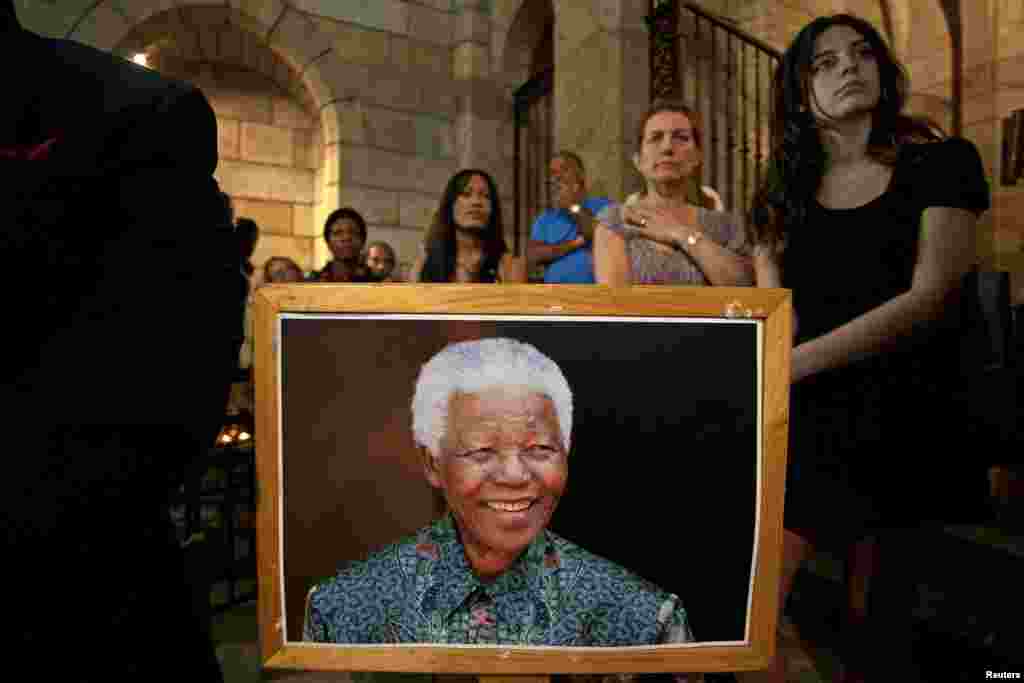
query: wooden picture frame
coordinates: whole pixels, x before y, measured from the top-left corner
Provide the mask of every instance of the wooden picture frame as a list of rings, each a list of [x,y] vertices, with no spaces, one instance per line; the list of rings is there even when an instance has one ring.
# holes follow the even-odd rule
[[[715,672],[765,669],[775,651],[787,443],[792,316],[789,290],[749,288],[556,285],[353,285],[297,284],[264,286],[255,293],[255,344],[258,600],[261,660],[265,668],[329,671],[386,671],[502,675],[577,673]],[[325,514],[352,505],[343,520],[381,518],[358,504],[360,492],[381,488],[363,501],[411,499],[421,495],[414,485],[394,491],[376,479],[340,482],[358,467],[358,458],[375,457],[371,438],[352,434],[364,428],[393,434],[407,424],[412,387],[369,386],[364,375],[357,385],[344,386],[346,376],[393,361],[416,368],[441,347],[442,337],[468,339],[499,324],[550,338],[571,339],[566,349],[599,344],[608,329],[629,336],[637,330],[683,340],[669,351],[637,349],[635,356],[655,365],[631,397],[615,389],[590,391],[595,400],[621,401],[624,410],[663,374],[684,401],[734,374],[743,390],[735,405],[754,405],[753,431],[730,427],[728,404],[710,418],[718,426],[699,436],[696,444],[715,443],[716,435],[743,434],[751,448],[703,453],[692,447],[682,454],[612,453],[604,461],[640,477],[629,493],[644,501],[644,476],[657,485],[660,463],[680,463],[698,474],[681,477],[688,490],[713,489],[715,497],[694,510],[678,500],[680,516],[652,520],[655,537],[666,539],[665,547],[638,549],[667,558],[670,567],[705,568],[704,577],[728,568],[716,559],[720,547],[752,548],[745,570],[746,608],[741,638],[706,642],[696,626],[697,643],[626,647],[537,647],[413,644],[330,645],[297,641],[295,608],[305,597],[289,586],[300,545],[313,562],[322,562],[341,535],[338,522],[324,522]],[[707,484],[699,479],[730,457],[742,465],[753,453],[752,466],[720,470],[752,483],[753,492],[733,494],[729,478]],[[747,509],[753,510],[749,539],[714,526],[733,509]],[[370,428],[355,404],[379,404],[376,414],[390,413],[384,423]],[[744,351],[720,358],[721,335],[734,336]],[[350,439],[354,461],[337,453],[335,438]],[[574,452],[572,457],[593,471],[609,468]],[[336,482],[326,489],[326,495],[309,491],[314,482]],[[629,360],[635,352],[621,346],[608,352]],[[325,473],[340,461],[346,464],[340,476]],[[626,538],[632,534],[609,528],[604,536]],[[715,585],[694,587],[694,593],[715,593]],[[690,368],[674,381],[673,368]],[[631,421],[618,431],[629,439]],[[586,372],[600,376],[608,364]],[[581,349],[582,364],[592,350]]]

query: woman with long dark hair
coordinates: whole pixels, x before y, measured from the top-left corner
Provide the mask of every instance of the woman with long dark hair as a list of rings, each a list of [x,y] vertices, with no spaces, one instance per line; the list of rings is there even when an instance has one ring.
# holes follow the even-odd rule
[[[968,512],[971,503],[984,501],[984,469],[965,460],[946,466],[932,459],[962,420],[951,396],[962,395],[956,324],[961,281],[974,264],[977,219],[990,205],[983,163],[970,141],[945,137],[933,123],[902,114],[908,91],[907,76],[875,28],[860,18],[842,14],[816,19],[800,31],[778,64],[773,85],[772,153],[767,178],[751,213],[757,285],[792,288],[796,328],[792,362],[792,384],[781,594],[783,606],[800,563],[815,547],[847,553],[851,561],[845,681],[863,680],[866,665],[876,661],[890,667],[910,649],[909,639],[883,638],[865,626],[869,570],[857,567],[858,550],[877,532]],[[776,656],[769,680],[784,682],[784,661]],[[900,676],[890,668],[884,678]]]
[[[459,172],[448,182],[426,238],[423,253],[413,266],[410,282],[526,282],[526,276],[522,262],[508,254],[503,235],[501,207],[496,187],[490,175],[480,169],[467,169]]]

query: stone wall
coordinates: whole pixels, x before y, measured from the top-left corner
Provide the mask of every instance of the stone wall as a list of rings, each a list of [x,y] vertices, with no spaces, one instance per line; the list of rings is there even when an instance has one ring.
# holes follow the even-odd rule
[[[259,268],[269,256],[288,256],[307,271],[314,267],[314,245],[320,235],[320,226],[313,221],[317,196],[317,177],[322,165],[322,149],[317,119],[274,83],[260,74],[220,65],[191,63],[165,59],[160,66],[161,72],[193,82],[205,93],[217,116],[219,164],[215,175],[223,191],[233,198],[236,216],[253,218],[262,232],[252,261]]]
[[[314,29],[323,39],[309,52],[324,51],[309,64],[318,67],[336,96],[323,110],[338,125],[326,127],[325,144],[326,175],[323,181],[324,213],[338,206],[352,205],[368,219],[371,239],[383,239],[393,245],[404,267],[414,260],[447,181],[461,168],[479,167],[495,177],[507,214],[512,207],[511,90],[495,82],[490,56],[491,26],[487,3],[436,1],[424,3],[384,0],[372,3],[298,0],[277,30],[281,37]],[[323,245],[318,245],[317,260],[327,259]]]
[[[494,175],[506,207],[512,207],[512,155],[511,90],[516,84],[492,58],[493,33],[490,1],[458,0],[352,2],[339,0],[231,0],[214,5],[200,0],[105,0],[89,3],[19,3],[19,15],[28,28],[47,35],[67,37],[125,56],[170,36],[189,40],[199,51],[220,49],[216,28],[226,22],[240,28],[248,40],[267,48],[285,67],[275,80],[289,91],[295,102],[310,103],[317,117],[323,151],[322,172],[300,186],[264,169],[243,168],[227,155],[218,174],[230,192],[251,201],[284,203],[284,192],[301,198],[294,205],[312,206],[312,216],[302,236],[310,236],[305,263],[317,268],[327,260],[326,244],[316,238],[329,211],[349,204],[367,216],[371,238],[392,242],[405,265],[415,259],[427,225],[448,179],[461,167],[479,167]],[[233,149],[233,131],[224,131],[223,146]],[[249,133],[262,130],[268,144],[274,134],[249,125]],[[284,224],[282,211],[271,222]],[[239,154],[244,139],[239,125]],[[135,28],[145,25],[144,36]],[[267,189],[256,197],[258,187]]]
[[[593,193],[621,200],[639,187],[640,181],[630,161],[635,148],[633,135],[639,119],[649,104],[649,59],[647,34],[644,19],[649,7],[646,0],[623,0],[601,1],[571,0],[555,3],[555,147],[573,149],[580,155],[587,167]]]
[[[991,66],[985,66],[986,52],[976,53],[975,40],[982,41],[971,33],[967,36],[974,61],[964,60],[968,76],[965,83],[965,102],[971,102],[971,97],[967,95],[968,87],[984,99],[991,99],[993,106],[965,107],[965,125],[970,111],[972,139],[987,142],[994,190],[993,203],[992,255],[995,266],[1013,273],[1015,298],[1020,303],[1024,303],[1024,179],[1013,186],[1000,185],[1001,172],[1002,120],[1015,110],[1024,109],[1024,21],[1024,0],[994,0],[980,5],[990,5],[990,19],[995,37]],[[990,110],[993,115],[987,120],[983,119]]]
[[[210,8],[208,0],[114,0],[39,3],[18,1],[19,15],[27,27],[47,35],[64,36],[126,55],[132,48],[125,36],[155,15],[181,16],[195,11],[220,12],[280,58],[294,76],[283,86],[318,114],[324,154],[321,174],[314,175],[312,227],[320,227],[328,211],[349,203],[367,215],[373,236],[391,241],[406,264],[415,257],[425,227],[447,179],[461,167],[478,166],[494,174],[509,214],[513,189],[511,91],[526,79],[532,28],[520,19],[531,7],[550,0],[226,0]],[[999,186],[1001,119],[1024,104],[1024,42],[1024,0],[702,0],[701,5],[782,49],[797,29],[815,16],[847,10],[865,17],[883,30],[911,73],[913,110],[951,124],[952,58],[948,16],[958,15],[964,43],[963,133],[979,146],[992,180],[994,208],[980,223],[978,259],[984,265],[1024,273],[1024,188]],[[648,101],[647,0],[559,0],[551,4],[555,18],[555,146],[574,149],[584,158],[595,191],[614,197],[622,197],[637,186],[630,162],[632,129]],[[325,245],[311,236],[314,268],[326,259]],[[199,48],[207,42],[206,20],[195,23]],[[226,157],[223,178],[230,184],[235,161]],[[270,222],[283,226],[283,212]],[[232,132],[222,143],[230,148]],[[268,196],[247,199],[278,201]],[[253,184],[275,184],[262,178]]]

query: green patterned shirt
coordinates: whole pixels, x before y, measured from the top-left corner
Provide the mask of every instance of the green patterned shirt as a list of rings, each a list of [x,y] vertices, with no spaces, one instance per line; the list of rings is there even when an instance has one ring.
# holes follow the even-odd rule
[[[450,514],[412,536],[341,569],[335,577],[314,587],[308,596],[303,638],[308,641],[351,644],[410,643],[578,646],[622,646],[689,642],[693,640],[685,611],[676,597],[614,563],[593,554],[547,530],[539,534],[511,568],[489,582],[482,582],[470,568]]]

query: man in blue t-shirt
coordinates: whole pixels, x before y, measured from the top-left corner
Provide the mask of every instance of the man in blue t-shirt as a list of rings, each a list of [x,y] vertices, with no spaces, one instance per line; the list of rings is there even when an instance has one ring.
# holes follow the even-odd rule
[[[559,283],[578,284],[595,282],[593,264],[592,245],[595,216],[610,203],[606,198],[587,197],[584,168],[581,159],[572,151],[562,150],[550,162],[551,183],[556,207],[545,211],[533,223],[528,250],[528,258],[531,264],[546,265],[544,279],[545,283]]]

